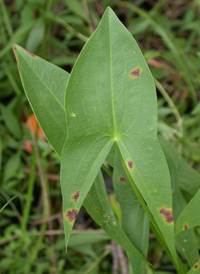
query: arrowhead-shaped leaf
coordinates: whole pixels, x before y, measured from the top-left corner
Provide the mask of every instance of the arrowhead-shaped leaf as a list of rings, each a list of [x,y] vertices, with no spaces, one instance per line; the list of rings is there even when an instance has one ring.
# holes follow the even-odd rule
[[[59,122],[64,125],[66,118],[63,114],[64,104],[64,96],[69,75],[68,73],[38,57],[28,52],[19,46],[15,45],[14,48],[18,63],[20,75],[22,79],[27,96],[32,107],[37,117],[39,123],[42,127],[44,134],[49,137],[49,141],[56,152],[60,155],[65,139],[67,135],[67,131],[55,130]],[[146,260],[137,250],[126,235],[115,217],[109,202],[104,182],[101,174],[99,174],[84,204],[92,217],[107,233],[113,239],[119,244],[131,252],[130,254],[137,253],[140,258]],[[26,74],[27,70],[30,79],[35,80],[31,83],[34,85],[29,85],[29,80]],[[53,107],[53,100],[56,102],[56,108]],[[52,133],[54,133],[54,139],[51,138]],[[45,104],[46,108],[40,103],[42,102]],[[46,80],[46,74],[50,76]],[[53,142],[55,138],[58,142]],[[96,204],[96,209],[93,208]],[[41,84],[43,87],[41,90]],[[58,100],[60,104],[57,104]]]
[[[74,67],[67,86],[66,99],[67,129],[68,137],[63,150],[61,162],[61,181],[63,200],[65,234],[67,243],[74,222],[79,210],[105,159],[114,143],[117,145],[129,173],[148,206],[158,226],[164,237],[172,256],[176,258],[173,217],[172,212],[172,196],[170,182],[170,178],[166,161],[157,139],[157,115],[156,94],[153,80],[147,65],[136,43],[130,34],[117,18],[111,9],[107,9],[100,24],[83,49]],[[74,198],[78,192],[78,200]]]
[[[30,104],[43,131],[47,139],[54,149],[60,156],[65,141],[67,132],[66,129],[66,124],[64,102],[64,92],[66,88],[69,76],[69,74],[63,70],[56,66],[27,51],[21,47],[14,44],[13,47],[15,55],[17,60],[18,68],[22,82],[25,92]]]

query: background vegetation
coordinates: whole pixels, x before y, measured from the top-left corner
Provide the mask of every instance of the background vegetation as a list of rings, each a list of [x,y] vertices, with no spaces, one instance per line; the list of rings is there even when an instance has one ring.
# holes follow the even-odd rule
[[[70,72],[77,57],[84,44],[95,29],[106,7],[110,6],[136,39],[150,67],[156,83],[158,99],[158,133],[168,140],[174,143],[179,151],[191,166],[200,172],[200,108],[197,104],[200,94],[200,0],[163,0],[159,1],[149,0],[122,1],[114,0],[63,0],[0,0],[0,122],[0,161],[1,165],[0,182],[0,210],[12,197],[13,199],[0,213],[0,273],[18,274],[25,273],[64,273],[69,274],[82,273],[86,274],[109,273],[131,273],[123,250],[118,246],[100,229],[83,208],[74,227],[67,255],[65,249],[62,222],[62,205],[59,178],[59,158],[52,150],[38,127],[23,91],[12,49],[12,42],[17,43],[30,51]],[[150,249],[148,259],[155,267],[156,273],[174,272],[173,267],[154,235],[150,233]],[[110,199],[116,215],[120,216],[120,209],[113,193],[111,179],[107,178],[107,186]],[[153,270],[148,268],[147,273],[152,274]]]

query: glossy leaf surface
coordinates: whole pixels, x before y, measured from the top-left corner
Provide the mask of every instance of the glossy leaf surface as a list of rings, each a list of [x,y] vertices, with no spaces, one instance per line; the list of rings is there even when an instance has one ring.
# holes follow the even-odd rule
[[[59,155],[61,154],[62,148],[66,138],[66,126],[64,102],[64,92],[66,88],[69,75],[68,73],[54,65],[27,51],[18,45],[13,45],[14,51],[18,64],[18,68],[24,89],[27,97],[32,108],[41,127],[42,128],[47,139],[52,146]]]
[[[172,198],[169,173],[165,158],[156,137],[157,133],[156,125],[157,119],[156,95],[153,80],[146,63],[136,43],[130,34],[117,18],[111,9],[107,9],[100,24],[83,49],[73,69],[68,83],[66,95],[66,106],[68,133],[68,137],[63,150],[61,162],[61,182],[63,199],[64,225],[67,244],[72,227],[81,206],[89,190],[113,144],[116,143],[132,178],[147,204],[156,221],[175,260],[176,260],[174,229],[172,214]],[[75,201],[73,197],[78,192],[79,198]]]

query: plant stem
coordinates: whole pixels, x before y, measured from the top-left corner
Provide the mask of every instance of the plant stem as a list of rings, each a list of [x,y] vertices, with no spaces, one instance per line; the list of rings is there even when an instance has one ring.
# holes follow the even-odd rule
[[[102,168],[112,179],[113,174],[103,163]]]

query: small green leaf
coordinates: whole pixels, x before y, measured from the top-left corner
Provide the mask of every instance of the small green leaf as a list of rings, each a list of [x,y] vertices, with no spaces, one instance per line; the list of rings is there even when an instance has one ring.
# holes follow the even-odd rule
[[[192,112],[193,115],[200,113],[200,103],[198,103]]]
[[[20,156],[20,155],[18,152],[16,153],[12,156],[9,159],[6,163],[5,167],[4,168],[3,179],[3,183],[5,183],[14,176],[16,175],[16,173],[18,170],[20,166],[21,161]]]
[[[6,107],[2,104],[0,104],[1,114],[2,112],[2,118],[4,122],[8,129],[15,138],[19,139],[21,134],[21,132],[19,122],[15,115],[13,114],[12,110],[8,107]]]
[[[63,70],[55,66],[33,54],[28,52],[24,49],[17,45],[12,46],[18,63],[18,67],[21,78],[26,95],[32,108],[41,127],[42,128],[47,139],[52,146],[59,155],[61,154],[62,148],[65,141],[67,132],[66,127],[64,103],[64,92],[66,88],[69,76],[69,74]]]
[[[87,22],[91,21],[90,20],[90,19],[83,7],[82,3],[79,2],[81,1],[73,0],[65,0],[66,5],[67,5],[72,12],[77,15],[81,18],[85,20]]]
[[[26,42],[26,46],[27,50],[31,52],[35,52],[38,46],[40,45],[44,38],[45,28],[45,26],[43,22],[39,21],[39,25],[38,23],[30,32]]]

